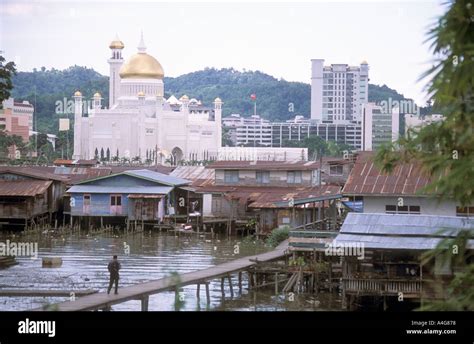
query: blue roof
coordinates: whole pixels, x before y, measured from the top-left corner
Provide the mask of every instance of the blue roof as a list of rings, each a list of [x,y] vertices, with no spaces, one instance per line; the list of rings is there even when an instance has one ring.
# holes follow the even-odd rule
[[[177,177],[172,176],[157,172],[152,171],[145,169],[140,170],[128,170],[121,173],[124,174],[135,177],[150,180],[155,182],[164,184],[172,186],[186,185],[191,183],[191,181]]]
[[[420,250],[427,250],[435,248],[442,239],[456,236],[462,230],[470,230],[474,238],[474,218],[457,217],[453,216],[419,215],[383,214],[357,213],[349,213],[346,218],[339,234],[333,242],[333,244],[346,244],[363,243],[365,248],[370,249],[397,249]],[[468,240],[468,247],[474,248],[474,240]]]
[[[124,186],[111,186],[89,185],[75,185],[68,189],[67,193],[97,193],[110,194],[114,193],[127,194],[158,194],[162,195],[167,194],[174,188],[170,186],[136,186],[132,187]]]

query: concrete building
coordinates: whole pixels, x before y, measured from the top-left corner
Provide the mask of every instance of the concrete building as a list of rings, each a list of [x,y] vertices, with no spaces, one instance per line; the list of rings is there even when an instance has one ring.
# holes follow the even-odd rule
[[[332,64],[329,66],[324,66],[324,59],[312,59],[311,92],[311,119],[319,123],[327,122],[336,123],[345,123],[352,121],[360,122],[362,113],[362,105],[368,102],[368,75],[369,67],[367,62],[363,61],[360,66],[350,66],[346,64]]]
[[[433,114],[425,116],[421,116],[416,114],[406,114],[404,115],[405,123],[405,136],[409,129],[415,130],[424,126],[437,122],[444,120],[444,116],[441,114]]]
[[[355,149],[360,150],[362,146],[362,140],[361,125],[357,123],[326,123],[306,122],[303,121],[295,123],[288,122],[278,123],[272,123],[272,147],[285,147],[285,141],[301,141],[310,136],[318,136],[327,141],[332,141],[349,145]]]
[[[390,113],[384,111],[383,107],[379,106],[374,103],[367,103],[362,105],[362,145],[361,150],[366,151],[370,151],[378,149],[382,144],[396,141],[399,137],[399,130],[400,125],[399,120],[399,113],[398,108],[393,108]]]
[[[19,102],[15,102],[14,97],[3,101],[3,109],[0,113],[0,130],[3,130],[13,135],[21,136],[24,142],[28,142],[30,134],[33,130],[33,122],[34,106],[27,101]]]

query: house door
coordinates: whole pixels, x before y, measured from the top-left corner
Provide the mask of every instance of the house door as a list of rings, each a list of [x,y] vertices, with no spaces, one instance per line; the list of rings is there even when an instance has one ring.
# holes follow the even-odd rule
[[[83,214],[89,214],[90,209],[91,197],[90,195],[84,195],[83,198]]]
[[[113,215],[121,215],[122,213],[122,196],[120,195],[111,195],[110,209],[110,213]]]

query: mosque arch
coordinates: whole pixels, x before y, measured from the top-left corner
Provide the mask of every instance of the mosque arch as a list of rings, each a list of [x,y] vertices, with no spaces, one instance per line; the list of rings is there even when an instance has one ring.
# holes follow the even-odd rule
[[[183,161],[183,152],[180,147],[175,147],[172,149],[171,156],[171,164],[174,165],[178,165],[178,164],[182,159]]]

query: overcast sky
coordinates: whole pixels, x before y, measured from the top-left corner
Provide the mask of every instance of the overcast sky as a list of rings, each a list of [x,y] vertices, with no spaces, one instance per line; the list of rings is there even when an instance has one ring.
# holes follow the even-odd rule
[[[310,82],[310,58],[324,58],[327,64],[336,63],[360,64],[361,60],[367,60],[370,67],[370,83],[385,84],[424,104],[423,82],[417,82],[419,75],[430,66],[432,58],[428,44],[424,44],[427,30],[446,9],[440,1],[350,1],[328,2],[316,1],[299,3],[271,2],[209,2],[93,1],[22,1],[0,0],[0,49],[8,60],[15,60],[19,70],[26,71],[42,67],[62,69],[72,65],[88,66],[108,76],[109,43],[117,33],[126,46],[122,55],[126,58],[135,52],[142,29],[149,52],[160,61],[167,76],[176,76],[208,67],[233,67],[237,69],[258,70],[289,81]]]

